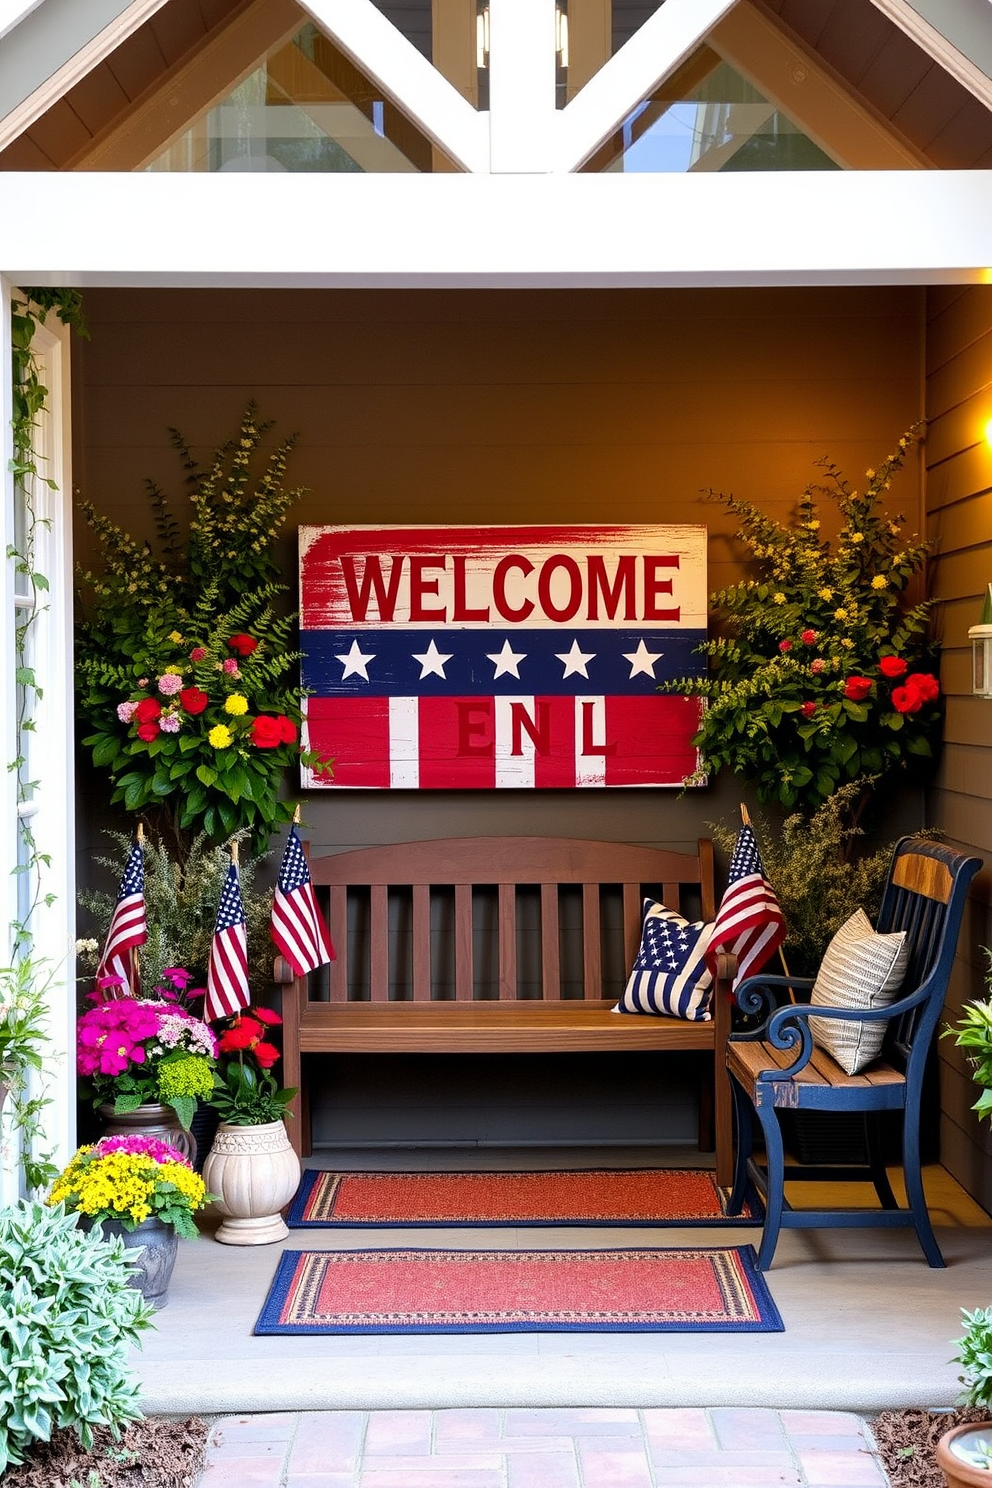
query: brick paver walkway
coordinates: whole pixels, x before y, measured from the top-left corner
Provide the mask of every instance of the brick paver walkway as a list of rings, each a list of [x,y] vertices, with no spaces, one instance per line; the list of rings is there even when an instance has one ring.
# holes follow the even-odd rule
[[[292,1413],[231,1416],[215,1422],[199,1488],[700,1488],[883,1488],[887,1482],[863,1420],[849,1413],[726,1408],[686,1409],[470,1409]]]

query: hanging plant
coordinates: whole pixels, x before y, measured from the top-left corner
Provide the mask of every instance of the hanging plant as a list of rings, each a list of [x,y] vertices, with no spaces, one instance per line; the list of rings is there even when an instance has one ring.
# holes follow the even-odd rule
[[[739,521],[738,537],[750,548],[759,576],[714,593],[710,605],[728,633],[703,643],[712,664],[709,676],[672,682],[671,690],[702,695],[708,703],[695,742],[701,756],[700,777],[727,768],[753,786],[759,799],[808,813],[816,811],[842,784],[869,775],[882,779],[931,759],[939,736],[942,715],[936,649],[929,637],[930,601],[907,607],[904,598],[908,582],[924,565],[930,544],[903,537],[904,517],[890,517],[881,503],[917,434],[911,429],[877,470],[867,470],[864,492],[854,491],[831,461],[818,462],[825,479],[808,486],[800,499],[796,522],[785,527],[745,500],[714,495]],[[836,540],[822,538],[818,497],[832,502],[842,517]]]
[[[103,571],[82,573],[77,641],[78,708],[91,730],[84,739],[96,766],[109,772],[113,786],[111,801],[166,827],[183,856],[197,833],[216,843],[245,828],[261,850],[277,824],[291,820],[293,807],[278,798],[286,769],[301,764],[327,766],[320,756],[300,747],[301,695],[296,677],[299,652],[292,648],[297,615],[277,613],[276,605],[288,586],[279,581],[273,546],[289,508],[303,492],[283,485],[292,439],[285,440],[252,472],[270,424],[260,423],[250,403],[236,436],[219,449],[209,467],[201,469],[178,430],[169,431],[186,473],[190,507],[189,533],[185,538],[164,494],[148,481],[159,545],[137,541],[87,503],[81,507],[102,548]]]

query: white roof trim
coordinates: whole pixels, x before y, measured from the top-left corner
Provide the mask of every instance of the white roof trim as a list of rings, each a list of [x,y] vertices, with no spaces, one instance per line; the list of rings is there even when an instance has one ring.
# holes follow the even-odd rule
[[[992,282],[992,171],[859,171],[646,175],[361,175],[93,173],[23,173],[13,178],[20,196],[41,203],[43,211],[0,215],[0,272],[22,283],[120,286],[315,287],[593,287],[975,283]],[[842,222],[848,231],[824,232],[823,222]],[[899,211],[879,210],[897,200]]]

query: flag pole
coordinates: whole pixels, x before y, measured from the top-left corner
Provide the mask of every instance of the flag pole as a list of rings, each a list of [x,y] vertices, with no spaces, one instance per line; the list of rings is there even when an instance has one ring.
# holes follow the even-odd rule
[[[293,813],[292,824],[294,827],[299,825],[301,814],[301,808],[298,802]]]
[[[239,861],[239,846],[238,841],[234,838],[229,845],[231,861],[237,868]]]
[[[777,953],[782,966],[784,975],[788,977],[792,975],[786,959],[782,945],[779,945]],[[743,826],[752,826],[751,820],[746,805],[742,802],[740,805],[740,810]],[[790,986],[789,991],[789,997],[791,1002],[795,1003],[796,1000],[794,991]]]
[[[140,994],[140,949],[138,945],[134,945],[130,949],[132,976],[130,980],[136,994]],[[136,841],[139,847],[143,847],[144,837],[143,823],[139,819],[136,825]]]

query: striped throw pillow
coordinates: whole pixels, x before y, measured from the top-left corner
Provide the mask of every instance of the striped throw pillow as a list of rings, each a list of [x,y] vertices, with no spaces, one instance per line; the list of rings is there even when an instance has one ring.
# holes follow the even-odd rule
[[[835,934],[828,947],[814,984],[810,1003],[862,1010],[884,1007],[893,1002],[906,972],[909,953],[905,932],[877,934],[863,910],[859,909]],[[814,1043],[828,1052],[848,1075],[856,1074],[879,1055],[884,1039],[886,1020],[863,1022],[810,1017],[809,1024]]]
[[[614,1011],[625,1013],[666,1015],[693,1021],[709,1021],[711,1017],[712,976],[704,960],[713,928],[712,923],[689,922],[660,903],[645,899],[641,942],[627,985]]]

